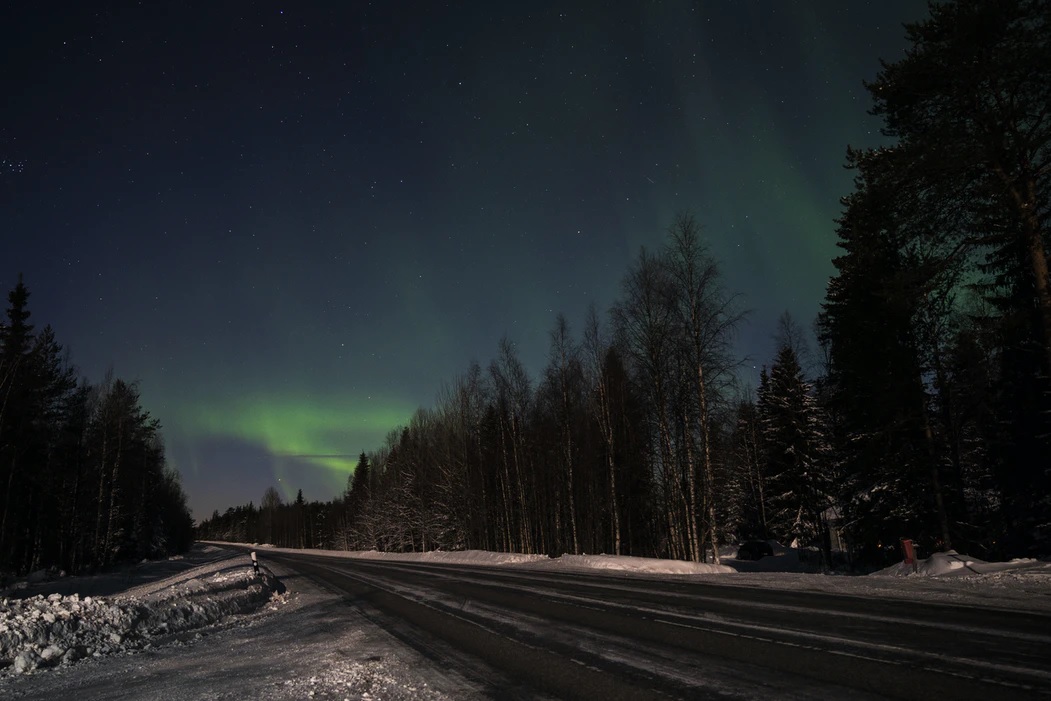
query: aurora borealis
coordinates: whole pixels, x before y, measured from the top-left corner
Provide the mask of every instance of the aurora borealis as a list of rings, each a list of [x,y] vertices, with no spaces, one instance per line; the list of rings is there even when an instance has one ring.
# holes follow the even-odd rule
[[[5,96],[0,127],[0,282],[6,295],[23,272],[36,325],[51,324],[85,376],[98,382],[107,371],[140,383],[143,403],[162,423],[170,462],[181,471],[195,517],[261,497],[267,486],[328,500],[343,486],[359,452],[373,448],[473,360],[487,364],[504,334],[513,340],[532,373],[542,368],[555,315],[562,311],[578,331],[589,303],[606,310],[639,246],[657,247],[677,211],[696,213],[727,278],[751,313],[738,345],[756,364],[769,363],[776,320],[785,309],[806,325],[816,313],[830,273],[838,199],[849,191],[851,175],[842,166],[846,147],[880,143],[862,83],[906,48],[902,23],[922,16],[924,2],[728,2],[552,3],[320,3],[233,2],[17,4],[0,13]]]

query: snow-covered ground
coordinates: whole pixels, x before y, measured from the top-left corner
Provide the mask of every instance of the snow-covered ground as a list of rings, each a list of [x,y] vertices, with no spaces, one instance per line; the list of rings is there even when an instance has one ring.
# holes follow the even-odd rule
[[[211,698],[300,699],[310,698],[437,701],[484,698],[473,682],[437,666],[362,616],[338,595],[322,589],[273,564],[263,562],[257,578],[246,554],[200,543],[183,559],[140,564],[135,571],[30,584],[24,582],[0,594],[0,698],[50,699],[67,697],[73,688],[81,698],[102,699],[150,698],[160,700]],[[73,589],[113,591],[111,596],[48,593]],[[162,578],[118,592],[123,582],[148,580],[152,570]]]
[[[30,672],[39,668],[72,663],[83,658],[130,652],[181,638],[182,634],[212,625],[232,615],[248,613],[268,604],[281,603],[285,588],[268,570],[257,575],[243,566],[233,566],[229,560],[221,560],[192,570],[186,574],[133,589],[118,597],[108,598],[55,593],[22,599],[3,599],[0,603],[0,664],[15,674]]]
[[[267,553],[287,550],[256,545],[262,569],[257,577],[246,554],[211,544],[197,544],[186,557],[146,564],[110,575],[21,584],[0,594],[0,696],[46,698],[69,682],[63,675],[78,675],[77,689],[92,688],[92,697],[110,698],[101,691],[164,671],[174,672],[168,698],[196,698],[206,689],[212,699],[223,685],[257,698],[439,699],[483,696],[471,681],[445,670],[404,645],[333,594],[266,560]],[[916,566],[897,565],[867,577],[801,574],[798,553],[780,547],[773,556],[754,563],[727,558],[722,565],[600,555],[549,557],[475,551],[392,554],[373,552],[309,551],[331,557],[415,561],[455,565],[602,572],[616,576],[699,580],[717,584],[820,591],[863,596],[903,598],[1030,610],[1051,611],[1051,563],[1027,560],[991,564],[956,553],[937,554]],[[228,655],[238,650],[237,673],[231,678],[229,665],[214,665],[216,657]],[[261,638],[276,644],[252,645]],[[143,654],[150,657],[151,665],[141,664]]]

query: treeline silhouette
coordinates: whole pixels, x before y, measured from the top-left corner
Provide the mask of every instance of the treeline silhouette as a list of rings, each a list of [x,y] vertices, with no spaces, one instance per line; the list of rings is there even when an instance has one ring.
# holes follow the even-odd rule
[[[193,542],[193,524],[177,472],[166,466],[159,423],[142,408],[136,385],[111,377],[96,385],[77,379],[75,366],[69,365],[50,325],[35,333],[28,305],[29,291],[21,278],[9,295],[5,321],[0,324],[0,574],[22,574],[44,568],[59,568],[72,573],[92,571],[115,563],[182,552]]]

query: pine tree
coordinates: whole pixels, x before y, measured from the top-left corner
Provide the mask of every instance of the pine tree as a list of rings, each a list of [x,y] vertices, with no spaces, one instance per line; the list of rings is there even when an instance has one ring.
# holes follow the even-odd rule
[[[805,380],[795,352],[790,345],[782,345],[772,367],[758,406],[767,476],[765,488],[769,495],[767,521],[769,529],[781,539],[791,541],[797,546],[819,544],[829,563],[823,514],[830,505],[830,489],[828,451],[821,418],[810,384]]]
[[[25,553],[16,551],[24,537],[20,532],[23,518],[19,496],[21,481],[31,471],[22,464],[29,450],[31,424],[33,420],[30,387],[31,374],[29,355],[33,337],[33,326],[27,322],[31,316],[28,306],[29,292],[20,274],[18,284],[8,295],[7,321],[0,325],[0,566],[9,565],[21,568]]]
[[[58,531],[62,503],[67,495],[59,489],[66,467],[60,445],[64,425],[69,419],[70,404],[76,387],[75,370],[65,361],[62,347],[56,341],[54,332],[49,325],[34,337],[28,359],[28,384],[29,390],[27,410],[34,419],[31,423],[31,447],[23,459],[26,464],[36,465],[36,469],[27,470],[24,476],[21,499],[25,521],[23,527],[28,548],[26,566],[30,569],[37,569],[47,563],[56,563],[61,555]]]
[[[833,261],[838,273],[830,282],[819,326],[829,357],[828,408],[836,417],[837,461],[842,474],[840,499],[847,533],[863,558],[880,559],[882,550],[896,546],[899,538],[910,536],[931,547],[938,539],[937,515],[931,501],[931,476],[936,466],[925,426],[928,397],[922,380],[923,373],[914,325],[920,295],[916,288],[917,273],[911,258],[902,254],[906,235],[896,217],[899,188],[891,167],[897,154],[881,151],[848,153],[850,165],[858,170],[855,193],[844,199],[845,210],[837,229],[844,254]]]
[[[936,329],[937,322],[927,320],[928,336],[942,336],[930,348],[931,419],[934,430],[946,514],[950,526],[952,547],[984,557],[996,557],[997,544],[1002,544],[1003,526],[1000,516],[1001,490],[994,473],[993,447],[997,431],[996,408],[994,398],[998,391],[999,349],[990,332],[994,325],[980,299],[971,294],[971,304],[948,313],[942,321],[943,328]]]
[[[886,65],[869,88],[875,100],[874,114],[885,117],[885,134],[898,138],[900,147],[908,154],[910,176],[915,191],[931,190],[942,194],[935,206],[950,206],[946,193],[954,190],[959,196],[951,200],[973,218],[973,226],[932,233],[952,237],[960,250],[991,246],[996,250],[1013,249],[1019,253],[1007,263],[1031,281],[1033,296],[1026,302],[1034,308],[1037,324],[1034,335],[1043,350],[1045,374],[1051,365],[1051,293],[1047,257],[1047,218],[1051,211],[1051,180],[1047,177],[1051,149],[1051,118],[1047,115],[1051,97],[1051,8],[1045,0],[957,0],[930,3],[930,19],[906,26],[912,47],[903,60]]]
[[[1051,208],[1051,26],[1051,6],[1044,0],[962,0],[930,3],[930,18],[906,27],[912,47],[902,60],[885,65],[869,89],[875,101],[873,113],[885,119],[885,133],[898,141],[879,168],[896,182],[896,195],[890,207],[902,238],[895,247],[900,257],[914,256],[918,263],[912,293],[922,295],[933,289],[931,282],[948,269],[974,263],[967,276],[995,307],[988,319],[997,334],[999,373],[993,405],[1000,429],[990,434],[988,458],[995,466],[1003,503],[1009,551],[1036,553],[1051,549],[1051,544],[1051,456],[1051,278],[1048,270],[1049,218]],[[940,503],[942,540],[948,541],[950,504]],[[937,391],[945,396],[953,391],[937,366],[922,369],[940,373]],[[933,479],[937,484],[942,456],[934,455]],[[952,486],[934,492],[940,499]],[[948,397],[939,400],[943,409],[949,405]],[[944,431],[953,427],[943,419]]]

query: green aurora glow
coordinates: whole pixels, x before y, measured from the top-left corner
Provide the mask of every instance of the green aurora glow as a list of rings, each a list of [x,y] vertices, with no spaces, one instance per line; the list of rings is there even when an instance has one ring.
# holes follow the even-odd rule
[[[182,407],[179,412],[179,425],[191,442],[217,438],[222,439],[233,438],[256,448],[268,458],[270,471],[288,500],[306,479],[301,473],[304,468],[313,468],[313,479],[321,481],[335,495],[346,485],[347,476],[353,473],[361,451],[379,447],[392,429],[407,422],[416,407],[373,399],[363,401],[292,396],[256,396],[252,398]]]

